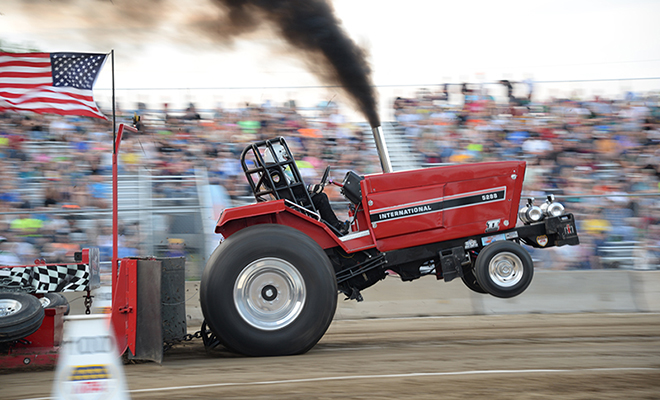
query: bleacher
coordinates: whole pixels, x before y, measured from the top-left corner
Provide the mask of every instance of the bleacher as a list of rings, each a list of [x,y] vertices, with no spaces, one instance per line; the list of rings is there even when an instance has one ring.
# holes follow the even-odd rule
[[[422,168],[422,158],[420,154],[414,151],[411,140],[405,137],[403,128],[395,122],[382,122],[383,133],[388,150],[393,171],[401,171]],[[359,124],[363,132],[363,136],[366,140],[367,147],[375,152],[376,146],[374,141],[371,127],[367,124]]]

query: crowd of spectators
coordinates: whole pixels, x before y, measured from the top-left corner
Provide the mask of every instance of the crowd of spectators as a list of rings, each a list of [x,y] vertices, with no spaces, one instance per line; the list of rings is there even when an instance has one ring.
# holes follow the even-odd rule
[[[535,102],[531,95],[497,102],[480,89],[464,85],[460,104],[448,101],[446,91],[421,91],[411,98],[397,98],[393,103],[394,115],[400,131],[426,165],[518,159],[525,159],[528,165],[524,193],[542,201],[547,194],[555,194],[577,218],[582,245],[532,253],[544,268],[594,269],[616,266],[605,255],[606,242],[634,242],[635,268],[656,269],[660,261],[660,196],[652,196],[660,192],[660,118],[657,98],[597,99],[582,101],[565,99]],[[31,264],[39,257],[53,263],[65,259],[82,246],[99,246],[107,257],[112,242],[107,217],[89,222],[77,217],[79,210],[107,210],[110,206],[109,174],[111,165],[112,123],[98,119],[0,112],[0,265]],[[316,183],[327,164],[332,166],[334,178],[340,179],[348,169],[363,174],[381,172],[377,154],[363,135],[371,133],[364,126],[349,122],[333,104],[301,111],[291,102],[281,106],[265,105],[236,109],[196,110],[192,104],[185,110],[174,112],[165,107],[153,112],[140,105],[137,110],[142,116],[139,134],[128,134],[121,143],[120,172],[125,175],[146,172],[155,176],[193,176],[195,169],[205,168],[211,184],[222,186],[235,204],[250,200],[251,193],[238,159],[245,143],[285,135],[306,181]],[[140,225],[129,224],[120,226],[120,255],[141,255]],[[185,181],[169,180],[155,187],[155,196],[182,198],[193,193]],[[330,200],[343,200],[337,190],[328,189]],[[130,122],[133,112],[120,113],[120,122]],[[45,144],[58,145],[58,153],[44,152]]]
[[[481,88],[465,85],[461,88],[466,101],[459,107],[446,104],[447,90],[437,92],[421,91],[413,98],[398,98],[394,103],[396,119],[427,164],[475,162],[520,159],[528,161],[523,197],[535,197],[537,204],[543,202],[548,194],[553,194],[577,217],[582,245],[558,248],[551,251],[537,251],[532,255],[549,268],[575,268],[586,269],[615,267],[627,263],[641,269],[656,269],[660,263],[660,111],[657,95],[641,97],[629,94],[622,100],[596,98],[588,100],[558,99],[540,103],[533,102],[531,89],[525,97],[514,97],[509,89],[509,101],[498,103]],[[632,247],[632,256],[623,249]]]
[[[111,224],[107,212],[111,205],[112,122],[99,119],[5,112],[0,114],[0,167],[4,173],[0,184],[0,265],[31,264],[42,257],[49,262],[70,261],[72,253],[87,246],[100,247],[102,260],[110,260],[112,248]],[[155,182],[153,195],[165,199],[179,199],[169,205],[181,205],[181,199],[196,195],[195,169],[205,169],[210,184],[222,186],[234,205],[254,200],[240,164],[240,155],[247,142],[284,135],[299,164],[301,173],[308,182],[317,182],[326,165],[331,164],[337,176],[350,168],[364,174],[378,171],[378,158],[374,151],[367,149],[362,130],[345,122],[337,107],[331,104],[311,113],[314,117],[305,117],[291,102],[279,107],[248,107],[238,110],[220,109],[199,113],[192,103],[185,111],[171,112],[165,104],[162,110],[150,111],[139,105],[137,111],[141,117],[138,134],[124,131],[119,154],[119,174],[124,175],[143,173],[168,178]],[[120,224],[119,256],[147,255],[140,252],[144,239],[137,224]],[[132,123],[134,112],[120,112],[119,122]],[[329,196],[334,200],[341,199],[338,190],[327,189]],[[173,240],[167,249],[168,255],[177,244]]]

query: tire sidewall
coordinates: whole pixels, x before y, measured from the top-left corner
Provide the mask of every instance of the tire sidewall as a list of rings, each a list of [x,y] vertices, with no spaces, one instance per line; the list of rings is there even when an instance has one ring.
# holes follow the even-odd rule
[[[488,293],[496,297],[503,298],[510,298],[518,295],[525,291],[532,281],[534,269],[532,259],[529,253],[520,245],[514,242],[508,241],[497,241],[485,247],[479,254],[476,260],[474,270],[479,286]],[[503,287],[492,280],[489,273],[489,264],[494,257],[503,252],[509,252],[514,254],[521,260],[523,269],[523,275],[521,281],[510,287]]]
[[[238,352],[249,355],[283,355],[304,353],[312,347],[326,331],[334,315],[337,299],[336,279],[328,258],[318,244],[302,232],[286,226],[268,224],[249,227],[233,235],[218,247],[211,257],[203,274],[200,292],[202,311],[209,326],[227,347]],[[239,314],[234,301],[234,285],[241,271],[252,262],[265,257],[274,257],[283,259],[292,264],[301,276],[305,286],[306,294],[303,307],[296,319],[286,326],[277,330],[263,331],[248,324]]]
[[[60,306],[66,306],[65,310],[64,315],[68,315],[70,311],[70,305],[68,301],[64,295],[60,293],[56,292],[49,292],[43,296],[49,299],[49,304],[45,307],[46,309],[53,308]]]
[[[0,342],[12,341],[26,337],[33,333],[40,327],[45,315],[45,313],[40,301],[33,295],[25,293],[0,292],[0,299],[10,299],[21,303],[21,309],[17,312],[8,316],[0,317]]]

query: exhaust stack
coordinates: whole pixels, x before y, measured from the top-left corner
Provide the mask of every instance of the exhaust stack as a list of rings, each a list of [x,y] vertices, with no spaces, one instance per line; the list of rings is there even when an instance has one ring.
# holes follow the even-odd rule
[[[381,165],[382,167],[383,173],[388,173],[393,172],[390,158],[386,143],[384,137],[383,131],[381,126],[377,126],[372,128],[374,139],[379,156]]]

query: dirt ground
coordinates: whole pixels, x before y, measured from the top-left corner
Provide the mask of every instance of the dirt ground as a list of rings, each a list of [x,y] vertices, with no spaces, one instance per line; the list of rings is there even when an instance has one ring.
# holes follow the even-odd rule
[[[307,354],[289,357],[247,358],[230,353],[222,348],[205,351],[200,339],[176,346],[165,353],[163,364],[143,363],[123,365],[131,399],[150,399],[407,399],[660,399],[660,314],[629,314],[545,314],[353,320],[335,321],[319,344]],[[0,372],[0,399],[44,399],[50,396],[54,371]]]

